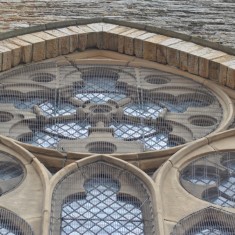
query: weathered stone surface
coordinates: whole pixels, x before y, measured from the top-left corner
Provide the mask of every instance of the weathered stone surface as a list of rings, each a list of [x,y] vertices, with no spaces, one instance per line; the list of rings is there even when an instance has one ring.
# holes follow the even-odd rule
[[[93,29],[87,26],[88,25],[82,25],[84,26],[79,26],[77,27],[84,31],[87,35],[87,43],[86,48],[97,48],[97,36],[98,38],[97,32]]]
[[[199,57],[199,76],[201,76],[205,78],[208,78],[209,76],[209,61],[213,59],[215,59],[222,56],[225,56],[226,54],[220,51],[218,51],[211,49],[210,52]]]
[[[234,64],[235,64],[235,59],[231,59],[230,61],[223,62],[220,64],[219,77],[219,83],[223,85],[226,85],[227,81],[228,66],[230,66]]]
[[[2,44],[11,50],[12,50],[12,67],[17,66],[22,60],[22,51],[21,46],[17,45],[13,43],[8,40],[5,40],[1,42]]]
[[[57,38],[58,38],[59,54],[60,55],[65,55],[69,53],[70,51],[70,37],[65,33],[58,30],[47,30],[49,31],[44,31],[47,33]]]
[[[58,38],[55,37],[45,32],[36,32],[38,33],[33,33],[34,36],[35,34],[35,36],[45,40],[46,42],[46,58],[53,58],[58,56],[59,55],[59,51]]]
[[[124,37],[124,48],[125,54],[130,55],[134,55],[134,39],[137,37],[146,33],[147,32],[142,30],[139,30],[135,31],[133,33],[129,34]]]
[[[70,52],[74,52],[78,47],[78,34],[74,32],[68,28],[60,28],[62,29],[57,29],[60,31],[69,36],[69,50]]]
[[[82,51],[84,51],[86,49],[87,45],[87,33],[83,30],[80,28],[76,26],[71,26],[69,27],[68,28],[68,29],[76,33],[77,33],[78,37],[78,49]]]
[[[2,60],[1,66],[1,70],[4,71],[10,69],[12,65],[12,53],[10,49],[5,46],[0,44],[0,56],[2,57],[1,62]]]
[[[17,45],[21,47],[22,53],[22,62],[25,63],[30,63],[32,60],[32,48],[33,48],[32,44],[25,41],[21,40],[18,38],[10,38],[8,41]]]
[[[187,60],[188,60],[187,56],[187,52],[193,51],[194,50],[200,48],[200,46],[190,42],[180,41],[180,42],[170,45],[169,46],[167,49],[167,63],[170,65],[174,66],[179,67],[183,70],[187,70]]]
[[[73,20],[82,17],[86,18],[97,17],[107,17],[115,19],[120,19],[132,23],[138,22],[143,24],[155,26],[203,38],[226,45],[234,47],[235,29],[235,5],[233,0],[215,0],[211,1],[199,0],[195,1],[191,0],[179,0],[181,1],[172,0],[164,1],[160,0],[148,1],[138,0],[126,1],[120,0],[112,1],[96,0],[92,1],[76,0],[67,1],[63,0],[58,1],[54,0],[39,0],[27,1],[23,0],[11,1],[5,1],[0,2],[0,12],[3,17],[0,20],[0,30],[4,32],[12,29],[23,28],[33,25],[64,20]]]
[[[154,36],[156,34],[147,32],[139,36],[137,36],[134,40],[134,55],[139,58],[143,58],[143,40],[145,40]]]
[[[226,69],[222,68],[224,67],[223,63],[225,64],[230,61],[235,61],[235,56],[226,55],[209,61],[209,79],[217,82],[223,85],[227,84],[226,83],[227,73],[227,65],[226,67],[225,65]]]
[[[119,26],[114,28],[110,30],[109,30],[103,34],[103,49],[106,49],[114,51],[118,51],[118,35],[129,30],[130,28],[123,26]]]
[[[188,72],[190,72],[190,73],[198,75],[199,73],[199,57],[206,54],[210,52],[212,50],[209,48],[204,48],[200,49],[193,51],[188,54]]]
[[[31,34],[27,34],[25,35],[19,36],[18,38],[27,42],[31,43],[33,47],[32,50],[32,60],[36,62],[39,61],[44,60],[45,58],[45,41],[42,39]]]
[[[228,67],[227,75],[226,86],[228,86],[230,88],[235,89],[235,63],[229,66]]]
[[[161,53],[158,53],[159,49],[159,47],[158,47],[160,42],[165,40],[169,38],[168,37],[161,35],[154,35],[154,36],[145,40],[144,39],[143,46],[143,58],[152,61],[156,61],[160,63],[162,63],[162,59],[157,60],[157,56],[159,58],[161,57]],[[165,59],[166,57],[166,52],[165,54]]]

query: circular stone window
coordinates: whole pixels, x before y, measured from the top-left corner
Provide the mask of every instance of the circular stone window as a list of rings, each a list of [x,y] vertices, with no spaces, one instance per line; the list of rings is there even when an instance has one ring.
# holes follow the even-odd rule
[[[189,119],[189,121],[192,125],[205,127],[210,126],[216,125],[217,121],[216,119],[210,116],[204,115],[194,115],[196,116],[191,116]]]
[[[93,153],[108,154],[111,154],[115,152],[116,152],[117,148],[113,143],[102,141],[96,141],[98,142],[93,142],[86,145],[86,150],[87,148],[88,152]]]
[[[230,207],[235,208],[235,171],[234,164],[235,160],[235,156],[234,152],[212,152],[201,157],[195,160],[188,164],[185,168],[181,170],[180,176],[180,180],[183,187],[190,193],[196,197],[214,204],[225,207]]]
[[[41,73],[36,73],[31,76],[31,79],[36,82],[43,83],[48,83],[56,79],[56,76],[54,74],[43,72],[39,72]]]
[[[14,117],[11,113],[7,112],[5,112],[1,111],[0,114],[0,122],[7,122],[13,119]]]
[[[182,76],[161,71],[156,69],[139,68],[117,65],[90,65],[84,64],[64,65],[59,68],[56,64],[43,63],[30,65],[25,68],[4,73],[4,80],[0,77],[3,87],[14,83],[14,90],[10,90],[0,96],[0,110],[4,110],[0,114],[0,134],[11,133],[7,136],[26,143],[45,148],[51,148],[60,151],[64,149],[69,152],[79,151],[79,147],[75,150],[74,146],[80,146],[85,152],[98,153],[109,153],[118,152],[121,148],[116,149],[115,143],[124,149],[127,153],[163,150],[184,144],[207,135],[221,127],[226,126],[229,121],[224,115],[231,116],[230,110],[225,107],[226,101],[220,102],[215,93],[202,84]],[[14,111],[15,122],[4,123],[12,118],[12,105],[20,101],[20,107],[28,107],[26,111],[15,106]],[[97,144],[88,145],[85,150],[84,146],[88,143],[95,142],[98,140]],[[56,79],[57,72],[60,79]],[[30,136],[29,140],[23,136]],[[24,84],[27,79],[27,86]]]
[[[163,76],[149,75],[150,76],[146,76],[144,80],[149,83],[152,84],[159,84],[157,85],[163,84],[167,84],[170,80],[167,78]]]

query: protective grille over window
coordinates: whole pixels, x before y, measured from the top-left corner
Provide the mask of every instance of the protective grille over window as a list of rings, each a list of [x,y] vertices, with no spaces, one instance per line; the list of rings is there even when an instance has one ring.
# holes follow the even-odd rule
[[[211,207],[204,209],[188,216],[177,223],[172,232],[171,235],[234,235],[235,227],[235,218],[234,214],[221,210]]]
[[[79,65],[79,64],[59,66],[54,62],[31,65],[0,75],[1,84],[0,91],[0,133],[20,141],[41,147],[52,148],[60,151],[79,152],[84,152],[88,153],[98,148],[99,152],[119,153],[138,152],[153,150],[160,150],[186,143],[202,137],[216,130],[222,119],[223,111],[220,104],[215,95],[204,86],[187,78],[157,70],[122,66],[98,65]],[[93,145],[99,141],[103,142],[103,147],[100,142],[97,147],[90,149],[89,145]],[[111,149],[105,147],[111,145],[115,147]]]
[[[57,184],[53,194],[52,205],[51,234],[61,234],[65,235],[76,234],[91,234],[89,235],[104,234],[154,234],[156,230],[153,219],[153,212],[151,206],[151,201],[149,193],[147,189],[139,179],[130,173],[123,169],[116,167],[104,162],[96,162],[81,168],[69,174]]]
[[[199,159],[194,161],[187,166],[181,173],[181,182],[184,188],[188,191],[195,196],[212,203],[218,205],[225,207],[230,207],[235,208],[235,152],[215,152],[207,155]]]
[[[27,222],[15,214],[3,208],[0,208],[0,235],[32,235],[34,234],[31,228],[27,223]]]
[[[13,189],[18,186],[23,179],[24,177],[24,170],[21,164],[14,158],[9,154],[5,152],[1,151],[0,152],[0,195],[1,195]]]

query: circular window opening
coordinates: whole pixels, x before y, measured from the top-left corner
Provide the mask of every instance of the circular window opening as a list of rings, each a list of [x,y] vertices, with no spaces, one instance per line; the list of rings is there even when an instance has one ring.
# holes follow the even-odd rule
[[[56,79],[56,76],[54,74],[46,73],[35,73],[37,74],[33,74],[31,77],[32,80],[36,82],[38,82],[47,83],[52,81]]]
[[[145,81],[151,84],[165,84],[169,82],[169,79],[168,79],[164,77],[160,77],[156,75],[150,75],[145,77]]]
[[[117,149],[116,145],[113,144],[109,142],[102,141],[98,141],[96,142],[90,143],[86,145],[86,149],[91,153],[92,153],[109,154],[114,153]]]
[[[189,122],[193,125],[198,126],[212,126],[216,124],[217,122],[218,121],[214,118],[206,115],[197,115],[193,116],[189,118]]]
[[[5,112],[0,112],[0,122],[7,122],[13,119],[14,117],[11,113]]]
[[[107,113],[111,111],[112,109],[110,106],[106,105],[93,105],[95,106],[91,106],[90,109],[92,112],[97,113]]]
[[[0,162],[0,179],[3,180],[7,180],[15,178],[23,175],[23,170],[18,164],[11,162]]]

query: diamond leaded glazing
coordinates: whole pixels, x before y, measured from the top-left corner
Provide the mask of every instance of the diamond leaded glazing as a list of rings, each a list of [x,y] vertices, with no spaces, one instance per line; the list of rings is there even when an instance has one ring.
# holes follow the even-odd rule
[[[187,190],[194,195],[198,195],[198,190],[202,191],[201,198],[214,204],[226,207],[230,207],[234,208],[235,206],[235,152],[218,152],[209,154],[189,164],[181,173],[181,182],[183,186]],[[193,185],[197,185],[197,192],[195,189]]]
[[[96,178],[87,181],[84,186],[86,193],[84,194],[70,196],[62,206],[62,214],[61,233],[62,235],[79,234],[88,234],[92,235],[101,234],[133,234],[139,235],[143,234],[143,222],[142,213],[140,207],[141,203],[137,200],[129,200],[126,198],[118,197],[118,193],[120,189],[118,182],[109,178],[96,177]]]
[[[60,151],[81,152],[90,152],[90,146],[98,141],[104,142],[103,153],[107,152],[106,146],[114,145],[112,152],[126,153],[135,151],[139,152],[153,150],[160,150],[183,144],[204,136],[214,131],[219,125],[223,115],[221,106],[215,95],[204,86],[187,78],[157,70],[122,66],[98,65],[78,65],[73,60],[73,65],[57,66],[54,62],[49,63],[30,65],[23,68],[6,73],[0,77],[2,85],[0,89],[0,133],[21,141],[41,147],[53,148]],[[97,148],[102,154],[102,145]]]

